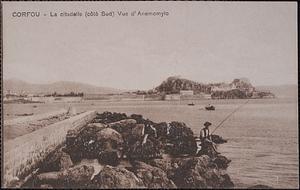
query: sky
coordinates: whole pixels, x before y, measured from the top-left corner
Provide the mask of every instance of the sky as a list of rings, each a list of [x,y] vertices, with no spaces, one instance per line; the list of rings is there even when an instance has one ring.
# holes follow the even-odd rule
[[[47,83],[61,81],[75,81],[99,86],[123,89],[150,89],[158,85],[168,77],[174,75],[204,83],[215,82],[230,82],[235,78],[247,77],[253,85],[268,85],[297,84],[298,67],[297,56],[297,2],[147,2],[3,2],[3,71],[4,79],[15,78],[34,83]],[[128,12],[137,11],[148,12],[167,11],[169,16],[154,16],[102,17],[49,17],[50,13],[73,12],[80,11],[85,15],[85,11]],[[30,17],[12,17],[13,12],[22,12],[37,11],[48,16]]]

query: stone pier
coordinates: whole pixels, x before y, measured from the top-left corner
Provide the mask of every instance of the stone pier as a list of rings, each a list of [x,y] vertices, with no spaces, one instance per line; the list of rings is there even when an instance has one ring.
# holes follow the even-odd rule
[[[66,135],[68,130],[73,129],[84,126],[91,121],[96,117],[96,111],[88,111],[56,123],[50,125],[37,130],[31,133],[23,135],[11,140],[4,142],[4,151],[3,179],[3,183],[4,187],[16,186],[14,185],[21,182],[27,176],[37,168],[38,164],[42,162],[48,154],[54,150],[59,146],[65,141]],[[23,121],[25,119],[20,119],[18,123]]]

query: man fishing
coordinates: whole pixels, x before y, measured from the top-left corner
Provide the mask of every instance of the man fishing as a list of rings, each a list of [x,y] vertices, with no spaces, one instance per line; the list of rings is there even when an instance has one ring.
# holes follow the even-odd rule
[[[205,126],[202,130],[201,128],[200,135],[201,149],[202,151],[206,151],[207,148],[208,150],[208,146],[211,146],[216,153],[216,154],[220,154],[221,153],[217,152],[215,144],[211,139],[211,137],[209,127],[209,126],[213,125],[208,121],[204,123],[204,127]]]
[[[200,135],[201,149],[198,153],[199,155],[203,154],[212,155],[212,157],[215,153],[217,154],[221,154],[216,151],[215,143],[212,140],[211,134],[213,134],[226,120],[243,106],[248,103],[250,99],[247,100],[247,101],[239,106],[219,123],[211,133],[210,132],[208,127],[212,125],[210,122],[205,122],[204,125],[205,127],[200,131]]]
[[[200,138],[201,144],[205,139],[209,138],[210,133],[209,128],[210,125],[211,127],[211,123],[209,122],[205,122],[204,125],[205,126],[202,130],[201,128],[200,134]]]

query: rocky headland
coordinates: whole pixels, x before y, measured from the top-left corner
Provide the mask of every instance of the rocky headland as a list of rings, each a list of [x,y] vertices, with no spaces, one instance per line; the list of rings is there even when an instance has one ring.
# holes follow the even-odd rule
[[[182,91],[193,91],[193,95],[202,94],[209,94],[212,99],[237,99],[258,98],[273,98],[276,96],[272,93],[267,91],[262,91],[255,88],[251,83],[249,79],[245,78],[234,79],[231,83],[226,83],[222,82],[218,83],[210,83],[206,84],[178,77],[169,77],[158,86],[152,90],[148,91],[151,93],[155,92],[161,94],[178,94]]]

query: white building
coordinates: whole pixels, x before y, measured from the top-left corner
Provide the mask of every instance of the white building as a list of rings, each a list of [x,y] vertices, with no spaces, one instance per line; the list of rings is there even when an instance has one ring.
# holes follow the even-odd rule
[[[220,84],[219,86],[213,86],[211,90],[212,92],[219,91],[227,91],[231,90],[236,89],[236,86],[234,84],[230,85],[232,84],[228,84],[222,83],[224,84]]]
[[[192,90],[180,90],[180,95],[194,95],[194,91]]]
[[[181,95],[179,94],[170,94],[165,96],[165,100],[180,100]]]

